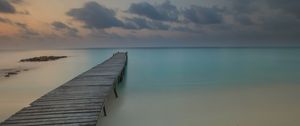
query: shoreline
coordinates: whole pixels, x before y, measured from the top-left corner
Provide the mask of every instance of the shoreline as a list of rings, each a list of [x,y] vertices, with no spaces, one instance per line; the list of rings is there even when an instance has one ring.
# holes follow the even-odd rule
[[[22,67],[17,67],[15,68],[1,69],[0,70],[0,78],[9,78],[17,75],[23,72],[25,72],[30,70],[30,68]]]

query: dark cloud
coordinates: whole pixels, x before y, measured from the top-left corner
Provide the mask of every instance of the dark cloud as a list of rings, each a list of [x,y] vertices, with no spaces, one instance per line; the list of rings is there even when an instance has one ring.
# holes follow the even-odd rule
[[[13,25],[15,23],[9,19],[0,17],[0,22],[2,23],[9,24]]]
[[[178,15],[179,13],[176,6],[172,5],[170,1],[166,1],[161,4],[155,5],[151,5],[150,3],[146,2],[135,3],[131,4],[130,8],[129,8],[128,12],[142,16],[144,16],[151,19],[155,20],[166,21],[177,21],[178,19]]]
[[[102,29],[114,27],[122,28],[127,29],[132,29],[137,30],[141,29],[162,30],[168,30],[170,26],[163,23],[159,21],[152,20],[148,20],[144,18],[139,17],[131,18],[125,18],[124,21],[120,20],[116,18],[116,12],[111,9],[109,9],[95,2],[89,2],[85,4],[83,8],[79,8],[70,10],[67,14],[68,15],[72,17],[76,20],[83,21],[81,22],[85,23],[85,28],[94,29],[92,28],[98,29]],[[57,26],[56,27],[62,28],[62,27],[66,28],[66,26],[60,23],[55,22],[57,23],[53,24]],[[163,4],[162,5],[167,7],[169,3],[170,2],[167,2]]]
[[[255,24],[254,21],[251,19],[252,18],[246,15],[235,15],[234,17],[235,21],[236,21],[241,24],[244,25],[254,25]]]
[[[60,31],[66,32],[69,36],[78,36],[78,32],[80,32],[75,28],[69,26],[64,23],[57,21],[56,21],[51,24],[55,30]]]
[[[96,2],[89,2],[85,4],[83,8],[80,8],[72,9],[66,13],[68,15],[74,18],[74,19],[85,23],[85,27],[88,28],[102,29],[114,27],[119,27],[123,25],[121,21],[115,17],[116,14],[114,10],[106,8],[105,6],[101,5]]]
[[[296,17],[288,15],[284,15],[280,16],[274,15],[275,16],[265,17],[262,20],[261,28],[264,28],[264,30],[274,33],[295,34],[295,33],[299,35],[300,31],[300,21],[296,19]]]
[[[225,8],[224,13],[228,16],[232,16],[234,21],[239,24],[244,25],[254,25],[255,23],[251,16],[255,15],[255,13],[259,12],[261,7],[262,7],[262,4],[257,2],[256,0],[232,0],[231,3],[232,4],[231,8]]]
[[[78,21],[82,23],[84,28],[89,31],[87,37],[82,37],[82,39],[88,39],[95,40],[96,44],[100,40],[104,42],[117,41],[127,44],[133,41],[143,41],[148,42],[147,45],[155,44],[161,47],[161,43],[153,43],[154,41],[163,42],[169,41],[169,45],[176,45],[175,41],[181,41],[183,45],[189,42],[193,42],[206,45],[224,45],[234,43],[231,45],[248,45],[255,44],[259,45],[265,43],[271,44],[282,43],[293,41],[299,43],[300,37],[300,12],[299,8],[300,0],[229,0],[224,3],[220,1],[213,5],[216,2],[206,2],[210,5],[202,5],[202,1],[190,6],[186,6],[189,2],[175,6],[172,2],[166,1],[159,3],[152,3],[148,1],[129,4],[129,8],[122,10],[114,10],[108,7],[102,5],[96,2],[88,2],[81,7],[69,10],[66,14],[74,20],[71,21]],[[25,24],[17,21],[13,21],[5,17],[0,18],[0,23],[14,26],[20,30],[19,36],[34,38],[43,38],[52,41],[55,39],[59,40],[62,38],[59,34],[63,36],[75,36],[80,33],[73,25],[57,21],[52,23],[51,26],[56,31],[53,33],[38,33]],[[0,13],[30,14],[22,8],[17,8],[17,13],[15,7],[23,6],[23,0],[0,0]],[[118,28],[114,29],[107,30],[110,28]],[[12,38],[16,36],[8,36]]]
[[[30,12],[26,10],[22,11],[17,13],[19,14],[26,15],[30,15]]]
[[[99,34],[103,34],[104,29],[113,27],[126,29],[133,33],[134,32],[138,33],[140,29],[159,30],[170,31],[170,33],[179,34],[200,34],[204,36],[194,35],[200,39],[205,36],[208,40],[219,40],[227,39],[228,41],[233,40],[245,40],[262,39],[266,41],[274,40],[274,38],[294,38],[299,35],[300,21],[297,17],[299,11],[297,11],[298,8],[294,6],[298,2],[292,2],[293,4],[283,2],[283,0],[262,0],[230,0],[228,6],[205,6],[193,5],[179,9],[168,1],[158,4],[151,4],[147,2],[133,3],[127,10],[128,13],[117,19],[115,11],[95,2],[88,2],[83,7],[70,10],[67,14],[75,19],[84,23],[86,28],[91,29],[97,29],[92,31],[96,36]],[[72,28],[65,24],[55,23],[56,30],[66,30]],[[112,34],[105,34],[105,36],[112,36]],[[121,37],[126,38],[126,35]]]
[[[37,36],[40,34],[36,32],[30,28],[29,28],[27,24],[16,22],[15,25],[19,27],[21,32],[22,32],[22,37],[26,37],[27,38],[33,36]]]
[[[169,1],[166,1],[160,4],[151,4],[147,2],[134,3],[129,6],[128,12],[141,16],[143,16],[153,20],[160,21],[174,22],[174,21],[178,23],[183,23],[179,19],[180,16],[183,16],[186,21],[192,22],[196,24],[218,24],[222,23],[223,19],[223,17],[220,13],[222,10],[216,7],[205,7],[193,5],[187,8],[179,10],[179,9]]]
[[[15,26],[19,28],[23,36],[36,36],[40,34],[36,32],[31,29],[26,25],[28,24],[13,21],[7,18],[4,18],[0,17],[0,22],[3,23]]]
[[[249,24],[252,19],[248,16],[256,17],[254,16],[262,15],[264,20],[269,17],[270,17],[274,18],[272,16],[277,14],[278,16],[293,15],[299,18],[300,18],[300,9],[299,4],[300,6],[300,1],[298,0],[287,0],[289,1],[283,0],[232,0],[232,4],[231,13],[235,17],[236,21],[243,21],[240,23],[244,23]],[[283,12],[285,13],[280,13]]]
[[[187,8],[183,10],[183,16],[188,20],[196,24],[218,24],[222,23],[223,19],[223,17],[220,13],[219,15],[219,9],[218,9],[214,7],[211,8],[198,6],[190,6],[190,8]]]
[[[171,27],[170,26],[158,21],[154,21],[143,19],[145,18],[127,18],[125,19],[124,28],[129,29],[143,29],[160,30],[167,30]]]
[[[299,18],[300,18],[300,7],[299,9],[300,1],[298,0],[288,0],[290,1],[282,0],[232,0],[232,7],[231,12],[233,12],[228,14],[234,16],[234,20],[241,24],[248,25],[254,25],[252,24],[258,25],[262,24],[269,27],[269,24],[275,24],[272,22],[286,22],[284,23],[278,23],[276,27],[285,27],[287,24],[287,22],[292,22],[289,24],[295,24],[295,22],[299,22],[300,21],[294,18],[292,19],[287,15],[293,15]],[[283,18],[273,18],[276,17],[287,17],[287,19]],[[257,20],[261,23],[257,23],[253,21]],[[262,28],[267,28],[263,26],[262,26]],[[291,21],[288,20],[293,20]]]
[[[253,4],[256,3],[256,0],[233,0],[232,3],[233,1],[232,6],[233,12],[236,14],[250,14],[256,11],[257,11],[258,8],[256,8],[258,7]]]
[[[16,4],[21,4],[25,2],[22,0],[9,0],[9,2]]]
[[[14,6],[12,5],[15,4],[22,4],[25,2],[22,0],[0,0],[0,13],[16,14],[28,15],[30,14],[27,10],[23,10],[18,12]]]
[[[10,5],[12,4],[7,1],[9,0],[0,0],[0,12],[5,13],[16,13],[16,10],[14,6],[12,5]]]
[[[287,12],[292,14],[298,16],[299,19],[300,17],[300,9],[299,4],[300,6],[300,1],[298,0],[287,0],[289,1],[285,0],[266,0],[271,7],[275,9],[280,9]]]
[[[96,30],[89,34],[89,37],[94,38],[99,38],[109,41],[111,39],[122,39],[123,37],[115,33],[111,32],[107,32],[103,30]]]

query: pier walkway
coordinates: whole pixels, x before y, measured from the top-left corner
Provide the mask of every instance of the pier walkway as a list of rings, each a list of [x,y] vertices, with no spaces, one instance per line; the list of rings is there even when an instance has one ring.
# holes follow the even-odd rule
[[[105,103],[106,103],[110,94],[114,94],[117,98],[118,96],[116,89],[117,85],[123,78],[127,62],[127,53],[120,53],[118,52],[110,58],[102,63],[85,72],[48,93],[31,103],[29,107],[25,107],[0,124],[0,126],[39,126],[43,125],[70,126],[95,126],[99,118],[106,115]]]

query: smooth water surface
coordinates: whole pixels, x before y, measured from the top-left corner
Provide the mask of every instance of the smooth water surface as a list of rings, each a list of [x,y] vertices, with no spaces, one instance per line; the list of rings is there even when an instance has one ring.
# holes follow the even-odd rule
[[[125,80],[119,87],[120,98],[113,100],[109,108],[108,116],[99,120],[99,125],[108,126],[116,126],[120,125],[127,126],[197,126],[201,125],[208,126],[300,126],[300,101],[298,100],[300,96],[300,57],[300,48],[174,48],[172,49],[162,48],[157,49],[122,49],[128,51],[129,57]],[[36,65],[39,67],[21,74],[12,78],[0,80],[0,111],[2,120],[6,117],[38,97],[100,62],[112,55],[112,53],[119,49],[91,49],[89,50],[63,50],[41,51],[47,53],[53,53],[59,55],[71,55],[72,57],[65,59]],[[15,55],[22,55],[27,56],[26,51]],[[36,54],[33,50],[28,54]]]

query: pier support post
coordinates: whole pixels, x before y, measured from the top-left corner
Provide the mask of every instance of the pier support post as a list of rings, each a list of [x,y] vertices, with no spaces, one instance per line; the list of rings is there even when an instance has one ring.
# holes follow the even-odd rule
[[[120,82],[124,81],[123,80],[123,70],[120,75],[119,83]]]
[[[104,104],[103,109],[104,116],[107,116],[105,105]]]
[[[114,91],[115,97],[118,98],[118,94],[115,86]]]

